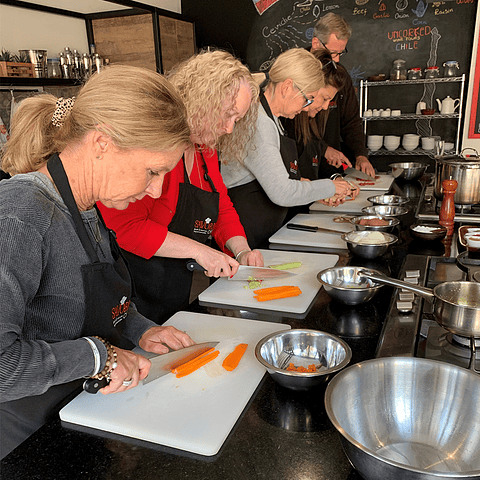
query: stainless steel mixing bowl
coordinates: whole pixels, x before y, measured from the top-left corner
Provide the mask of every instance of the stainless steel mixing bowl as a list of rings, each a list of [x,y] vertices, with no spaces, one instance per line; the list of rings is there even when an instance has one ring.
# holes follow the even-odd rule
[[[397,195],[374,195],[366,199],[374,205],[382,205],[401,206],[408,203],[409,199],[405,197]]]
[[[353,231],[342,234],[341,238],[347,243],[347,246],[351,253],[357,256],[368,259],[374,259],[382,256],[387,253],[391,245],[392,245],[398,241],[398,237],[389,233],[365,231]],[[368,242],[368,236],[375,233],[381,233],[385,239],[380,243],[374,243],[373,241],[369,243],[364,243],[362,241]]]
[[[365,361],[349,367],[334,377],[327,387],[325,397],[326,411],[332,423],[341,435],[342,444],[348,458],[363,477],[372,480],[443,480],[480,478],[480,376],[464,368],[434,360],[402,357],[391,357]]]
[[[392,174],[394,178],[408,181],[412,181],[417,180],[422,177],[428,168],[428,164],[424,163],[412,162],[402,162],[398,163],[393,163],[388,166],[392,169]]]
[[[387,218],[383,218],[377,215],[363,215],[352,217],[349,221],[354,227],[356,231],[361,231],[365,230],[374,231],[391,232],[400,222],[397,218],[391,217]],[[362,225],[361,222],[366,221],[372,220],[373,219],[380,219],[389,223],[386,225]]]
[[[294,390],[306,390],[327,383],[335,374],[348,365],[351,359],[352,353],[348,344],[341,339],[331,334],[311,329],[292,329],[292,330],[277,332],[264,337],[256,344],[255,355],[258,361],[264,366],[275,381],[284,387]],[[290,362],[297,367],[307,367],[312,364],[317,366],[317,372],[300,372],[286,370]]]
[[[359,269],[360,271],[370,270],[363,267],[347,266],[336,267],[325,269],[317,274],[317,278],[329,295],[336,300],[348,305],[356,305],[366,303],[374,297],[382,285],[358,274]]]
[[[408,212],[408,208],[402,206],[380,205],[373,205],[362,208],[362,212],[368,215],[375,215],[385,217],[396,217],[404,215]]]

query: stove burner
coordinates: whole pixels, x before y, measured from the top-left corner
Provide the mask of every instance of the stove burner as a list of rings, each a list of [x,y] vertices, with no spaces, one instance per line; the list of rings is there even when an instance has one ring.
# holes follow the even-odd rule
[[[456,344],[470,349],[471,341],[471,339],[469,338],[453,334],[451,334],[451,343]],[[475,338],[475,345],[478,349],[480,346],[480,338]]]

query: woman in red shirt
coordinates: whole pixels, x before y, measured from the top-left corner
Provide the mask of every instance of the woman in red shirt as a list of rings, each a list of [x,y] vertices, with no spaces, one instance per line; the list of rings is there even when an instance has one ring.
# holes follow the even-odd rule
[[[127,209],[120,211],[99,205],[107,226],[116,232],[118,242],[125,252],[134,281],[136,293],[135,304],[141,313],[160,324],[164,323],[174,313],[188,307],[193,273],[187,270],[185,259],[195,259],[206,271],[209,277],[227,276],[236,273],[239,264],[264,266],[261,252],[249,248],[243,227],[228,195],[219,170],[217,150],[242,158],[243,149],[252,133],[257,113],[258,88],[248,69],[226,51],[202,52],[180,64],[168,75],[168,79],[178,90],[186,106],[191,132],[192,146],[186,150],[182,159],[172,171],[166,174],[160,198],[148,196],[129,205]],[[207,246],[213,236],[221,251]]]

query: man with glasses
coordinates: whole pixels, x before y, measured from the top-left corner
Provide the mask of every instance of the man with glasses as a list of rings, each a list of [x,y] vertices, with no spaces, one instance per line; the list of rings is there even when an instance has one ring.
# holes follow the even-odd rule
[[[359,113],[359,106],[352,80],[348,75],[346,86],[337,94],[330,103],[328,118],[326,124],[323,138],[320,140],[322,153],[328,163],[336,167],[341,167],[342,163],[352,166],[348,156],[356,161],[354,167],[374,177],[375,171],[367,156],[368,152],[362,123]],[[347,53],[347,44],[352,32],[351,28],[342,16],[332,13],[328,13],[317,22],[314,28],[311,51],[324,49],[330,52],[334,62],[339,63],[342,56]]]

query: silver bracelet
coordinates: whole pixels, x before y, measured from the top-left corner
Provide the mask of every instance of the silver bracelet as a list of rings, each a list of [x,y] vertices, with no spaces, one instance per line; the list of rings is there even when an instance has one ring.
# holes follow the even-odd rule
[[[242,254],[246,252],[252,251],[248,249],[244,249],[242,250],[235,255],[235,260],[239,261],[238,260],[238,259],[240,256]]]
[[[101,362],[100,353],[94,341],[87,337],[81,337],[84,338],[89,343],[92,349],[94,356],[95,365],[93,374],[91,375],[92,377],[96,375],[100,372],[101,368]]]

